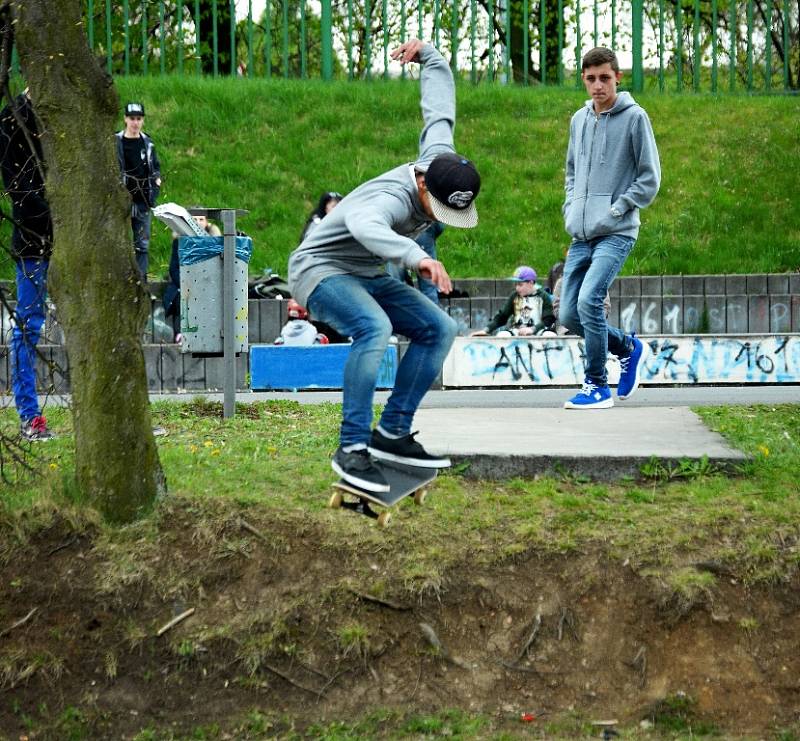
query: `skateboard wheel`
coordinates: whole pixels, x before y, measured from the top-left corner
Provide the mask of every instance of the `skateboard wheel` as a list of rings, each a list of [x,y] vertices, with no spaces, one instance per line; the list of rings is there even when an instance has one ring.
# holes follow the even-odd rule
[[[424,502],[427,496],[427,489],[418,489],[414,494],[414,503],[421,506]]]
[[[385,511],[379,514],[377,518],[377,523],[378,527],[384,528],[388,526],[391,519],[391,512]]]
[[[339,492],[335,492],[331,497],[329,501],[329,508],[336,509],[341,508],[343,501],[343,495]]]

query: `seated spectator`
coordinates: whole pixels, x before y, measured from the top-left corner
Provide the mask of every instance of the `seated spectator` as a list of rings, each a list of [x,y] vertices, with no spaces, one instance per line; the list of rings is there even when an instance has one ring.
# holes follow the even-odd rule
[[[516,283],[514,291],[503,306],[484,329],[473,332],[470,336],[479,336],[494,335],[499,337],[528,336],[538,335],[553,329],[555,322],[550,294],[536,283],[537,275],[535,270],[528,266],[519,266],[511,279]]]
[[[172,248],[168,272],[168,281],[165,287],[162,301],[164,306],[165,318],[171,319],[175,342],[180,342],[180,272],[178,246],[179,235],[173,232]],[[192,216],[198,224],[206,231],[208,235],[213,237],[222,235],[221,230],[203,215]]]
[[[300,242],[304,241],[305,239],[322,220],[344,197],[339,193],[334,191],[323,192],[316,207],[310,214],[305,224],[300,238]]]
[[[317,328],[308,319],[308,311],[292,298],[287,301],[287,322],[282,329],[280,335],[275,340],[273,344],[291,346],[308,346],[316,344],[329,344],[328,337],[323,333],[318,332]]]

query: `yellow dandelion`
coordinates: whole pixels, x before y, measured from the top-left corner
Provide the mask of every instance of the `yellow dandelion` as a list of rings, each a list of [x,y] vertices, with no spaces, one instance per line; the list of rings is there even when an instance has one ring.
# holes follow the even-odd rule
[[[54,471],[58,469],[58,464],[54,463],[50,463],[49,465],[49,469]]]
[[[215,449],[211,451],[211,455],[213,456],[217,456],[221,454],[219,453],[222,452],[218,449]]]
[[[206,448],[213,447],[214,443],[210,440],[205,440],[204,443],[203,443]]]
[[[193,444],[191,444],[189,448],[191,453],[196,453],[198,450],[199,449],[197,445]]]
[[[765,457],[770,455],[769,454],[769,449],[767,446],[763,445],[759,445],[758,448],[759,452],[761,452]]]

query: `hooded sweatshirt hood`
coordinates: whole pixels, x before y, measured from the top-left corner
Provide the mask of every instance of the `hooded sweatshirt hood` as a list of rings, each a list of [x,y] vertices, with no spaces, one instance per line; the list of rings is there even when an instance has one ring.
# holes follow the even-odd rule
[[[640,224],[639,209],[649,205],[657,194],[660,183],[660,163],[649,117],[628,92],[619,92],[613,106],[597,115],[591,99],[572,117],[565,180],[566,199],[563,208],[566,230],[576,240],[586,240],[613,234],[637,237]]]

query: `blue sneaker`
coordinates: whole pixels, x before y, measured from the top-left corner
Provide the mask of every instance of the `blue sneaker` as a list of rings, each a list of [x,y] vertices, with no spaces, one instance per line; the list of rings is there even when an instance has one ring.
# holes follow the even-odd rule
[[[601,409],[610,408],[614,405],[610,390],[608,386],[598,386],[586,378],[580,392],[564,403],[564,408],[569,409]]]
[[[629,356],[620,359],[620,376],[617,388],[617,394],[618,398],[623,400],[629,398],[637,389],[639,385],[641,369],[643,364],[644,350],[644,344],[632,334],[633,348]]]

